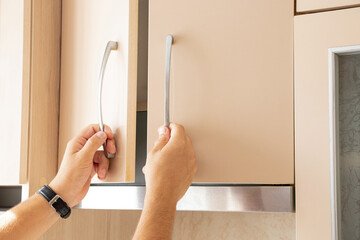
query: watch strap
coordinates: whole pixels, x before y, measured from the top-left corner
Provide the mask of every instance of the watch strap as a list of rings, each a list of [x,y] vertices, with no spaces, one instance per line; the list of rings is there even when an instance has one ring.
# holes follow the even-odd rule
[[[51,189],[48,185],[44,185],[41,189],[38,190],[38,193],[44,197],[49,203],[51,207],[53,207],[60,216],[65,219],[69,217],[71,213],[71,209],[64,200]]]

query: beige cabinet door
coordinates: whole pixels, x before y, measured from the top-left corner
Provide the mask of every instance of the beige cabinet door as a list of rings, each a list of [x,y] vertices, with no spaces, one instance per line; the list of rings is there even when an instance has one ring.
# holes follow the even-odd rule
[[[346,8],[355,6],[360,5],[360,0],[309,0],[297,0],[296,3],[296,11],[299,12],[306,12],[323,11],[341,8]]]
[[[27,162],[20,163],[21,128],[22,94],[23,38],[23,23],[24,19],[23,14],[24,0],[0,0],[0,111],[1,115],[0,120],[0,131],[3,135],[0,139],[0,185],[14,185],[20,183],[20,178],[26,179]]]
[[[135,171],[135,147],[136,113],[137,31],[137,9],[138,1],[126,0],[122,1],[110,0],[99,1],[95,0],[63,0],[62,5],[62,34],[61,65],[60,111],[59,134],[59,162],[62,158],[68,141],[90,123],[98,123],[98,79],[105,48],[108,41],[117,41],[118,49],[110,54],[105,72],[103,84],[103,115],[104,123],[110,126],[115,134],[115,138],[118,151],[114,159],[111,159],[109,173],[104,181],[111,182],[129,182],[134,181]]]
[[[157,128],[163,124],[164,110],[165,44],[166,34],[171,34],[175,37],[172,49],[170,88],[170,121],[182,124],[192,139],[196,152],[199,169],[194,182],[214,183],[283,184],[294,184],[293,134],[293,0],[263,0],[254,2],[249,0],[211,1],[202,0],[198,1],[185,0],[163,1],[150,1],[149,24],[149,70],[148,103],[148,148],[152,147],[157,137]]]
[[[351,27],[360,19],[360,8],[353,8],[344,10],[306,15],[295,17],[294,43],[295,55],[295,132],[296,205],[297,240],[315,239],[358,239],[360,235],[359,229],[360,217],[358,209],[351,208],[351,204],[360,202],[359,178],[360,174],[360,158],[358,146],[359,134],[359,127],[358,123],[359,107],[358,103],[360,90],[358,86],[359,76],[359,61],[355,58],[359,55],[351,51],[345,54],[346,49],[357,48],[353,45],[360,45],[360,29]],[[332,226],[332,209],[335,210],[334,204],[336,196],[340,197],[342,209],[357,214],[357,219],[347,222],[358,226],[342,225],[343,229],[356,228],[358,232],[350,232],[354,238],[341,237],[341,230]],[[336,176],[340,176],[336,184],[340,187],[338,195],[332,194],[336,189],[334,185]],[[336,165],[342,171],[348,168],[349,164],[352,169],[345,174],[336,170]],[[333,215],[333,222],[342,222]],[[351,59],[338,56],[350,54]],[[349,212],[339,214],[345,219]],[[332,48],[336,48],[339,53],[334,55]],[[348,182],[344,190],[341,185]],[[340,57],[334,62],[334,56]],[[343,101],[344,97],[351,102]],[[335,147],[336,143],[339,144],[340,148]],[[347,128],[344,133],[343,125]],[[348,47],[341,49],[337,47]]]

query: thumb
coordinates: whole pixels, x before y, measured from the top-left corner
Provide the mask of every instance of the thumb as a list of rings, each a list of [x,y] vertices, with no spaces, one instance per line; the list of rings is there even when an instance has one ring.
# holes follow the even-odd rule
[[[162,150],[162,149],[168,142],[170,138],[170,131],[168,127],[163,126],[158,129],[159,137],[157,141],[155,142],[154,146],[153,151],[158,151]]]
[[[106,140],[107,136],[105,132],[99,131],[101,132],[98,132],[88,139],[83,148],[81,149],[79,153],[84,156],[89,157],[92,159],[94,155],[98,149]]]

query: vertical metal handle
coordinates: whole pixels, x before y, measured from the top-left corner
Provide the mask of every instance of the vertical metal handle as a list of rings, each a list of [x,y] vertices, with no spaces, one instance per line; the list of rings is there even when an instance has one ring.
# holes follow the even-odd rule
[[[98,99],[98,114],[99,126],[101,131],[104,131],[103,119],[102,114],[102,91],[103,79],[106,66],[111,50],[117,50],[118,48],[118,43],[114,41],[109,41],[106,46],[105,52],[103,58],[100,71],[99,80]],[[106,146],[107,144],[106,140],[103,145],[104,153],[106,157],[110,159],[115,157],[115,154],[111,153],[108,152]]]
[[[165,106],[164,113],[165,111],[164,118],[164,125],[168,127],[170,122],[169,111],[169,104],[170,98],[169,100],[170,88],[170,73],[171,57],[171,53],[173,40],[173,36],[171,35],[167,35],[166,40],[166,57],[165,55],[166,60],[165,65],[165,95],[164,93],[165,99],[164,98]]]

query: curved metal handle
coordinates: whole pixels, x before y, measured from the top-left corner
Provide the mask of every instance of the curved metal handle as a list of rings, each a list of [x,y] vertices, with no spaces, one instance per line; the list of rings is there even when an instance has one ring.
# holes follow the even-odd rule
[[[101,131],[104,131],[103,121],[102,112],[102,91],[103,79],[106,66],[111,50],[117,50],[118,46],[118,43],[114,41],[109,41],[107,44],[102,62],[101,68],[100,71],[99,80],[98,99],[98,114],[99,126]],[[106,140],[103,145],[104,151],[105,156],[110,159],[115,157],[115,154],[111,153],[108,152],[106,146]]]
[[[170,88],[170,71],[171,57],[171,53],[173,40],[173,36],[169,34],[166,38],[166,53],[165,72],[165,93],[164,95],[165,97],[164,101],[165,103],[164,125],[168,127],[169,125],[170,120],[169,113],[169,104],[170,98],[169,100]]]

